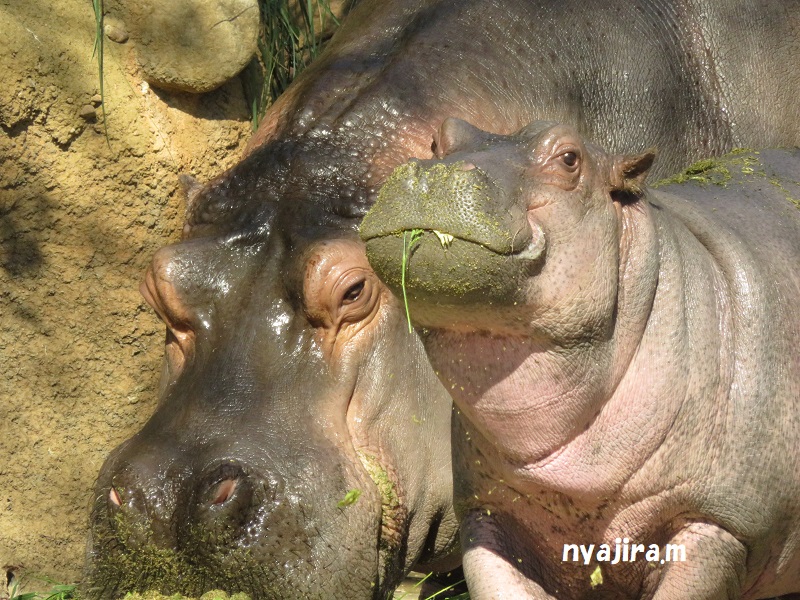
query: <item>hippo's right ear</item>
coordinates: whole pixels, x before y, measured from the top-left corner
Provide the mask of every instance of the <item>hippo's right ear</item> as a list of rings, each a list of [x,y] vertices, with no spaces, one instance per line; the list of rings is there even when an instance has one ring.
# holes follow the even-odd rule
[[[186,209],[188,213],[191,209],[192,205],[202,189],[203,185],[194,177],[185,173],[180,175],[179,176],[179,183],[186,202]]]
[[[438,131],[434,136],[432,149],[435,156],[440,159],[466,147],[471,143],[485,136],[486,132],[461,119],[450,117],[443,122]]]
[[[635,200],[641,196],[643,186],[656,155],[655,149],[650,149],[639,155],[619,155],[612,157],[610,184],[612,197],[625,201]]]
[[[186,221],[183,228],[182,234],[182,238],[186,239],[189,235],[191,231],[191,227],[188,222],[188,218],[192,213],[195,203],[203,188],[201,182],[189,174],[184,173],[179,175],[179,182],[180,190],[184,197],[185,203],[185,209]]]

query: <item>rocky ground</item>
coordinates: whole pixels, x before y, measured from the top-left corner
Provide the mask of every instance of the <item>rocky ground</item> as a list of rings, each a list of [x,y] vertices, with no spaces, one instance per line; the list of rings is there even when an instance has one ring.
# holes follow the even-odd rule
[[[177,190],[179,172],[189,172],[205,181],[236,161],[250,133],[250,117],[238,78],[203,96],[157,91],[144,82],[130,42],[105,44],[105,119],[100,101],[97,64],[92,55],[96,22],[89,0],[0,0],[0,272],[0,566],[4,571],[0,583],[24,577],[35,587],[48,588],[36,575],[68,583],[80,577],[92,483],[108,451],[139,429],[154,409],[164,329],[138,293],[138,284],[155,249],[178,238],[183,216],[183,202]]]

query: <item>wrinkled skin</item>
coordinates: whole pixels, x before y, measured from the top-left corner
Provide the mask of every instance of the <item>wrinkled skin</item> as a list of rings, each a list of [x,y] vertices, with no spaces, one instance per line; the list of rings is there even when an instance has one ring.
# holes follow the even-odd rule
[[[447,120],[437,138],[437,159],[397,168],[361,226],[373,268],[399,296],[404,229],[425,229],[412,248],[404,281],[412,319],[425,328],[424,343],[433,365],[458,407],[453,440],[465,572],[473,600],[504,598],[580,598],[589,597],[678,599],[765,598],[800,591],[800,402],[800,371],[796,368],[800,338],[800,211],[789,198],[800,199],[800,150],[742,154],[726,159],[732,179],[723,186],[694,183],[647,190],[641,187],[654,155],[608,155],[566,126],[538,121],[512,136],[492,135],[455,120]],[[564,544],[609,544],[612,553],[605,559],[563,563]],[[648,545],[684,544],[686,562],[647,561]],[[612,563],[618,537],[644,546],[636,561]],[[432,231],[454,236],[446,249]],[[590,580],[599,564],[602,584]]]
[[[444,118],[452,114],[504,134],[540,117],[568,119],[613,148],[634,151],[656,143],[662,152],[661,171],[667,173],[699,156],[718,153],[734,145],[777,144],[800,140],[799,75],[793,67],[798,45],[793,3],[773,2],[671,7],[650,0],[637,8],[619,0],[598,3],[504,0],[487,5],[471,0],[361,0],[322,55],[271,108],[239,165],[203,187],[187,178],[188,204],[184,240],[156,254],[143,293],[167,324],[166,365],[159,408],[141,432],[114,451],[97,478],[88,559],[89,577],[101,597],[149,587],[193,593],[217,587],[249,591],[259,598],[381,598],[410,569],[446,569],[458,562],[450,457],[450,399],[428,365],[419,339],[404,328],[402,310],[374,279],[357,247],[356,226],[391,170],[411,157],[430,158],[432,136]],[[358,280],[349,297],[337,281],[358,266],[375,306],[361,318],[338,320],[346,303],[361,301]],[[355,503],[339,505],[356,488],[362,494]],[[740,21],[753,24],[742,33]]]

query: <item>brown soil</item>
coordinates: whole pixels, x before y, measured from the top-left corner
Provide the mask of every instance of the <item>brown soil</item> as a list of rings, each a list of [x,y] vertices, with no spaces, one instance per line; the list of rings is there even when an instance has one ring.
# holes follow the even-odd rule
[[[216,91],[199,97],[158,92],[142,84],[130,46],[106,41],[105,76],[106,141],[99,107],[92,113],[99,87],[96,61],[92,57],[94,18],[89,0],[0,0],[0,202],[0,542],[0,568],[33,582],[32,588],[50,587],[31,578],[38,575],[69,583],[81,575],[92,483],[109,450],[138,430],[154,409],[164,329],[138,293],[138,284],[155,249],[178,238],[184,205],[177,191],[177,174],[188,171],[204,181],[236,161],[249,134],[249,119],[238,79]],[[0,598],[5,582],[0,571]]]

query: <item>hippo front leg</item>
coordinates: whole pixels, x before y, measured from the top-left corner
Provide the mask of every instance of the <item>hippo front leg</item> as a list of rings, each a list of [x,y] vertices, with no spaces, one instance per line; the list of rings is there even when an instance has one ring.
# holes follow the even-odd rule
[[[513,600],[524,599],[543,600],[555,598],[519,570],[520,561],[525,562],[530,568],[530,555],[518,556],[510,542],[509,535],[486,510],[474,510],[466,515],[461,524],[461,537],[463,552],[462,565],[470,595],[471,600]]]
[[[746,571],[746,559],[747,553],[744,545],[727,531],[715,525],[707,523],[692,523],[682,530],[670,540],[669,544],[685,548],[685,560],[665,562],[665,568],[659,573],[653,596],[645,595],[653,600],[676,600],[690,598],[697,600],[724,600],[741,598],[743,583]]]

